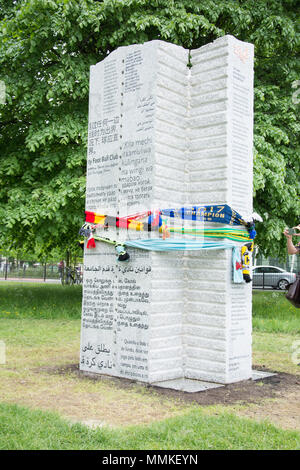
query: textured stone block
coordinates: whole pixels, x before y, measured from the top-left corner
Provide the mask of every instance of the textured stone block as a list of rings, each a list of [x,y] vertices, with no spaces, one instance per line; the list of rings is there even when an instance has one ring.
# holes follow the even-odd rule
[[[122,47],[112,53],[103,61],[91,67],[86,202],[86,210],[120,216],[144,210],[195,204],[228,204],[242,214],[252,212],[252,164],[253,46],[229,36],[225,36],[197,50],[188,51],[178,46],[160,41]],[[118,262],[111,246],[98,243],[95,250],[85,250],[85,261],[80,366],[81,370],[130,378],[151,383],[184,378],[223,383],[251,378],[251,286],[231,284],[231,255],[230,251],[157,253],[130,249],[130,262],[122,264]],[[104,235],[118,240],[157,237],[157,233],[143,233],[109,228]],[[192,67],[187,67],[189,55]]]

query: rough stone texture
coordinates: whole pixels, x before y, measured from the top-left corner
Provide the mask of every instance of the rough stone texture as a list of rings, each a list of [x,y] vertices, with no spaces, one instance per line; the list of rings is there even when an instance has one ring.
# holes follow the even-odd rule
[[[228,204],[244,215],[252,210],[252,82],[253,46],[226,36],[191,53],[192,69],[187,68],[189,51],[177,46],[159,41],[119,48],[100,63],[91,67],[86,210],[113,215],[125,215],[150,208],[179,207],[185,204]],[[130,378],[151,383],[183,378],[225,383],[251,378],[251,286],[231,284],[231,252],[223,250],[198,253],[156,253],[130,249],[130,263],[117,262],[113,247],[99,242],[95,250],[85,250],[84,288],[80,366],[81,370]],[[104,236],[121,239],[147,237],[157,237],[157,233],[146,233],[109,229]]]
[[[86,209],[113,215],[126,215],[142,210],[184,204],[185,184],[184,178],[186,143],[185,120],[188,84],[188,52],[177,46],[157,41],[141,45],[135,45],[118,49],[102,62],[91,68],[91,106],[89,120],[89,147]],[[131,378],[147,382],[171,379],[183,376],[182,359],[182,315],[184,302],[183,281],[184,274],[179,253],[156,253],[130,249],[130,263],[117,263],[113,247],[98,243],[96,250],[85,250],[85,261],[82,338],[81,343],[81,370],[90,371]],[[152,234],[111,229],[104,236],[121,239],[157,236],[157,232]],[[101,141],[95,142],[93,126],[99,129]],[[108,134],[101,135],[104,121]],[[112,142],[105,141],[107,135]],[[98,107],[93,106],[96,100]]]
[[[225,36],[197,50],[191,51],[191,63],[189,126],[188,189],[189,203],[220,204],[227,203],[242,215],[252,213],[252,170],[253,46],[237,40],[230,36]],[[185,377],[223,383],[228,383],[251,378],[251,284],[234,285],[231,281],[231,253],[227,249],[211,252],[201,252],[186,255],[186,293],[184,328]]]

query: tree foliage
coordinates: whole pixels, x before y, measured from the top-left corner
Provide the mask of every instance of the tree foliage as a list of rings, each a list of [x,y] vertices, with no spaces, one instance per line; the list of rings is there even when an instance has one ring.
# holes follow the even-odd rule
[[[89,68],[119,46],[159,39],[175,43],[187,48],[197,48],[225,34],[230,34],[255,45],[255,74],[254,207],[265,219],[263,226],[259,227],[258,243],[266,254],[283,253],[282,229],[286,226],[292,226],[300,222],[299,185],[299,104],[293,98],[293,82],[300,78],[299,49],[299,3],[295,0],[217,0],[204,2],[192,0],[80,0],[0,0],[0,79],[6,84],[6,103],[0,106],[0,208],[2,245],[14,247],[22,245],[32,249],[38,244],[45,252],[56,246],[69,247],[75,244],[78,229],[83,220],[86,156]]]

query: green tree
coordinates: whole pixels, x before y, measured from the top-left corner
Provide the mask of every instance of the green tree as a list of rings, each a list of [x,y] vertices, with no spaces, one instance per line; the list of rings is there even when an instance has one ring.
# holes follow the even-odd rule
[[[292,100],[292,83],[300,77],[299,52],[299,3],[295,0],[217,0],[204,2],[193,0],[80,0],[0,0],[0,79],[6,83],[6,105],[0,105],[0,176],[1,243],[11,247],[25,245],[29,250],[39,245],[46,252],[59,245],[63,250],[75,246],[78,230],[83,220],[85,180],[89,68],[119,46],[159,39],[179,44],[186,48],[197,48],[225,34],[231,34],[242,40],[255,43],[255,101],[254,174],[255,209],[266,219],[256,239],[266,254],[284,253],[283,228],[299,222],[300,211],[299,196],[299,105]]]

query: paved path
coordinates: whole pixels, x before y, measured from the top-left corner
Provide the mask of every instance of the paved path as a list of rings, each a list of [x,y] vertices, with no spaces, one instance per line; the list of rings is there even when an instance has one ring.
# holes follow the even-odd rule
[[[44,280],[43,278],[18,278],[20,277],[13,278],[9,277],[5,280],[4,276],[3,278],[0,278],[0,281],[4,281],[28,282],[45,283],[43,282],[50,283],[56,283],[60,284],[61,283],[59,279],[48,279]]]

